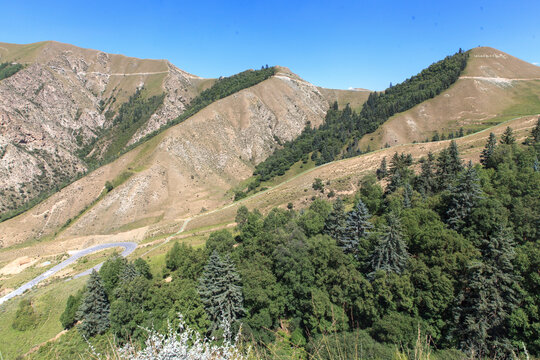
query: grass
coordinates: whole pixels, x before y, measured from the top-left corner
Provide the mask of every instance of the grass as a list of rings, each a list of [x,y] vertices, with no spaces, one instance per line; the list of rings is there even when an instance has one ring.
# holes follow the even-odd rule
[[[37,288],[30,291],[20,297],[17,297],[5,303],[0,306],[0,337],[2,340],[0,343],[0,351],[4,359],[14,359],[18,356],[22,355],[28,351],[33,347],[56,336],[63,329],[59,319],[68,297],[82,287],[86,280],[82,278],[70,281],[56,281],[47,286]],[[19,303],[22,298],[31,298],[35,310],[39,316],[39,321],[36,328],[25,331],[18,331],[12,328],[12,323]]]
[[[163,219],[164,215],[163,214],[159,216],[143,218],[123,225],[117,228],[113,229],[114,232],[125,232],[136,229],[146,226],[154,224],[159,222]]]
[[[73,267],[73,272],[78,273],[84,271],[93,267],[103,262],[108,258],[114,253],[121,253],[124,249],[120,247],[115,248],[110,248],[95,252],[91,254],[85,256],[79,259]]]
[[[27,268],[17,274],[12,275],[4,280],[0,280],[0,288],[16,288],[24,284],[34,278],[43,273],[58,263],[58,261],[51,261],[51,264],[43,267],[38,267],[40,261],[34,265]]]

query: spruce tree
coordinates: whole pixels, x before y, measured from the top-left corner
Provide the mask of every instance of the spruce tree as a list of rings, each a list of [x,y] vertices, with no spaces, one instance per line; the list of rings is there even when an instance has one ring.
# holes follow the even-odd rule
[[[387,166],[386,157],[383,157],[383,158],[380,165],[376,172],[377,178],[379,180],[385,179],[388,174],[388,171]]]
[[[436,180],[434,171],[435,163],[435,158],[432,152],[429,152],[426,159],[421,160],[421,171],[420,175],[416,178],[415,182],[415,186],[418,191],[424,196],[429,196],[436,188]]]
[[[468,166],[459,177],[456,185],[450,188],[450,195],[449,204],[447,212],[447,222],[452,229],[459,230],[465,226],[468,218],[481,196],[482,191],[479,183],[479,179],[476,171],[470,161]]]
[[[496,137],[494,133],[490,133],[488,141],[480,156],[480,162],[485,168],[492,167],[491,160],[497,144]]]
[[[215,331],[222,327],[231,325],[244,314],[242,289],[240,283],[240,277],[236,270],[234,265],[227,254],[222,259],[215,250],[210,257],[209,260],[199,281],[198,293],[212,323],[211,331]]]
[[[397,172],[394,172],[390,179],[390,182],[387,187],[387,193],[391,193],[395,191],[400,187],[403,185],[404,181],[400,172],[396,171]]]
[[[343,201],[339,198],[333,203],[333,208],[331,212],[327,218],[325,222],[324,233],[328,235],[334,239],[339,242],[343,238],[345,230],[346,224],[347,224],[345,211]]]
[[[393,175],[401,169],[401,163],[400,158],[397,152],[396,151],[392,157],[390,164],[390,168],[389,172],[392,176]]]
[[[95,335],[104,333],[109,328],[109,319],[110,305],[100,275],[94,270],[91,274],[86,286],[86,290],[77,314],[77,318],[82,321],[78,328],[81,333],[87,337],[91,337]]]
[[[449,147],[441,152],[438,158],[437,169],[437,175],[438,185],[439,189],[444,190],[449,188],[455,179],[458,174],[462,171],[463,167],[458,148],[456,142],[452,140]]]
[[[514,136],[513,131],[511,127],[507,127],[501,137],[501,141],[500,139],[501,144],[511,145],[515,143],[516,140]]]
[[[514,272],[512,261],[515,257],[514,245],[510,232],[501,226],[489,241],[484,241],[482,251],[482,261],[478,260],[473,262],[468,268],[466,281],[459,295],[455,321],[455,333],[462,349],[479,358],[487,357],[492,358],[507,358],[510,354],[511,350],[508,327],[508,318],[512,311],[517,307],[519,302],[518,295],[519,288],[518,279]]]
[[[409,255],[407,251],[407,247],[402,234],[401,224],[398,217],[391,212],[387,217],[388,224],[384,232],[380,238],[373,251],[371,257],[371,266],[373,273],[380,270],[401,274],[406,267]]]
[[[406,183],[404,189],[404,194],[403,192],[404,197],[403,202],[403,207],[406,208],[411,208],[412,206],[412,195],[413,197],[412,189],[409,183]]]
[[[126,264],[121,271],[119,278],[119,279],[122,284],[125,283],[129,282],[136,278],[138,276],[140,276],[140,274],[137,270],[133,263],[126,263]]]
[[[349,213],[346,222],[345,230],[343,235],[338,242],[339,245],[345,253],[350,253],[356,256],[358,256],[360,242],[368,236],[373,226],[369,221],[370,215],[368,209],[360,199],[355,209]]]

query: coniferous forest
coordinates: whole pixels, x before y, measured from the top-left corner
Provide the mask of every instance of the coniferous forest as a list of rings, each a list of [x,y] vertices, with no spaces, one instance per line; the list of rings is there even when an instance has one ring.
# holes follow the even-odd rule
[[[330,202],[317,197],[307,209],[274,209],[265,215],[240,206],[234,231],[225,229],[212,233],[203,248],[194,248],[176,243],[168,253],[162,271],[153,277],[144,259],[129,262],[119,256],[109,259],[97,274],[92,275],[85,290],[69,300],[62,321],[68,328],[81,319],[80,331],[90,336],[96,333],[111,332],[119,342],[144,341],[146,334],[141,325],[166,331],[168,321],[177,324],[179,312],[187,324],[201,333],[218,339],[241,330],[241,338],[255,344],[259,358],[318,359],[392,358],[398,352],[408,354],[422,338],[431,346],[433,359],[491,358],[511,358],[525,349],[531,356],[540,356],[540,280],[538,273],[540,264],[540,120],[524,144],[517,144],[509,127],[500,140],[492,135],[487,143],[479,164],[464,163],[455,141],[438,154],[416,159],[407,154],[396,154],[390,159],[384,159],[376,173],[358,180],[359,190],[352,196]],[[85,324],[96,323],[91,333]]]
[[[339,111],[337,103],[333,104],[326,116],[324,123],[317,129],[312,129],[311,124],[307,124],[301,135],[293,141],[287,143],[264,161],[258,164],[254,172],[259,181],[265,181],[277,176],[282,175],[296,162],[302,160],[306,163],[309,155],[319,165],[341,158],[355,156],[361,153],[358,147],[358,142],[363,135],[374,131],[391,116],[397,113],[405,111],[424,101],[434,97],[452,85],[459,77],[467,64],[468,52],[459,52],[431,65],[415,76],[387,89],[383,92],[372,92],[359,113],[355,112],[348,106]]]

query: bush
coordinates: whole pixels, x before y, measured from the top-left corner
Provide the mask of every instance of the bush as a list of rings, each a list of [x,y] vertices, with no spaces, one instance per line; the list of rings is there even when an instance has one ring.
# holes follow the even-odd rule
[[[39,321],[39,316],[34,310],[30,299],[24,299],[20,301],[18,309],[16,312],[14,322],[13,320],[12,326],[15,330],[22,331],[28,330],[36,327]]]
[[[423,320],[419,319],[416,319],[404,314],[393,312],[377,320],[373,325],[371,332],[371,336],[378,341],[390,344],[396,344],[403,348],[412,349],[415,345],[418,338],[418,326],[425,332],[426,326]]]
[[[74,326],[77,320],[78,320],[76,315],[81,302],[82,297],[84,293],[84,289],[81,289],[75,296],[71,295],[69,297],[66,304],[66,307],[60,318],[60,321],[64,329],[69,329]]]

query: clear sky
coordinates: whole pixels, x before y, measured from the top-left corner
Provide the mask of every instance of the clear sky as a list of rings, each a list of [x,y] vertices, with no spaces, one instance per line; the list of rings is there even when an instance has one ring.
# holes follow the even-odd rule
[[[491,46],[532,63],[540,63],[540,0],[440,1],[320,1],[316,0],[296,1],[205,1],[201,0],[181,1],[148,0],[112,1],[54,1],[12,1],[2,0],[0,6],[3,15],[0,25],[0,42],[24,43],[51,40],[142,58],[166,58],[180,68],[203,77],[227,76],[249,68],[258,68],[264,64],[286,66],[305,79],[317,85],[332,88],[359,87],[382,91],[391,82],[395,84],[415,74],[430,64],[462,48],[467,49],[478,46]]]

